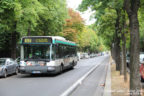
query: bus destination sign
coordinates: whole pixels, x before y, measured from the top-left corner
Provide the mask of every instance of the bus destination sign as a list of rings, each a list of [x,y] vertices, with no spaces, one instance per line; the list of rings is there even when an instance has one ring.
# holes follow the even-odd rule
[[[52,43],[52,39],[50,38],[46,38],[34,37],[29,38],[31,37],[27,38],[23,38],[22,42],[27,44],[28,43],[40,43],[38,44],[43,43]]]

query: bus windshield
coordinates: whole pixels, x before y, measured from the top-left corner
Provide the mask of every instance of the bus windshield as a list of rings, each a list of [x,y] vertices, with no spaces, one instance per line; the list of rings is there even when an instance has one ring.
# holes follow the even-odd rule
[[[49,62],[50,58],[50,45],[24,45],[24,59],[27,60],[31,60],[35,59],[36,60],[48,60]]]

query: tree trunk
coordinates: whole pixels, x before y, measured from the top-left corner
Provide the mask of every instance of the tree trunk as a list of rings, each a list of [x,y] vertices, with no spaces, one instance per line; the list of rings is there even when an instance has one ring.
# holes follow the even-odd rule
[[[122,30],[121,35],[122,39],[121,37],[122,41],[122,66],[124,77],[124,81],[127,82],[127,70],[126,57],[126,35],[125,37],[126,32],[125,31],[127,27],[126,24],[125,14],[125,10],[123,7],[123,10],[122,15],[123,13],[122,18],[122,26],[123,32]]]
[[[124,75],[124,52],[123,45],[122,43],[121,50],[121,66],[120,75]],[[124,37],[120,38],[123,39],[123,38]],[[123,41],[122,42],[123,44]]]
[[[119,71],[120,71],[121,64],[121,60],[120,53],[121,52],[120,47],[120,38],[117,37],[116,39],[115,50],[116,58],[115,56],[116,66],[116,70]]]
[[[121,52],[120,47],[120,36],[119,38],[120,30],[120,10],[116,10],[117,14],[117,17],[115,27],[116,31],[115,32],[115,51],[116,55],[115,59],[116,63],[116,70],[119,71],[120,71],[121,64],[121,60],[120,53]]]
[[[115,51],[116,53],[115,48],[115,44],[113,43],[112,42],[111,53],[113,60],[115,60],[116,55]]]
[[[125,6],[126,11],[127,11],[130,23],[130,37],[131,35],[130,44],[130,84],[131,96],[141,96],[140,93],[141,87],[140,80],[139,65],[139,26],[138,15],[138,11],[140,4],[140,0],[135,0],[129,1],[131,0],[125,0],[124,4]]]
[[[126,32],[122,33],[122,52],[123,56],[122,54],[123,60],[123,65],[124,69],[123,67],[124,71],[124,81],[127,82],[127,71],[126,58],[126,42],[125,33]]]
[[[130,47],[131,47],[130,52],[131,56],[130,54],[130,89],[133,90],[140,90],[140,79],[139,66],[139,62],[140,64],[139,59],[139,26],[138,21],[137,14],[130,16],[130,28],[131,32],[130,34],[131,38]],[[137,94],[136,96],[138,96]]]
[[[16,46],[17,41],[16,37],[18,36],[16,36],[17,34],[15,29],[11,34],[11,58],[16,59],[16,47],[17,45]],[[16,29],[16,24],[15,22],[14,28]]]

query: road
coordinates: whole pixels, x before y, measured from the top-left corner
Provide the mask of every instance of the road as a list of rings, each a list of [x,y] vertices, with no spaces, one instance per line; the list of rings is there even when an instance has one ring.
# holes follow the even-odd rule
[[[69,70],[61,74],[55,76],[45,75],[34,76],[28,75],[22,75],[22,74],[6,77],[8,78],[1,78],[0,81],[0,96],[59,96],[62,94],[78,80],[84,75],[92,68],[96,65],[98,65],[98,67],[82,82],[87,85],[89,85],[88,86],[84,86],[82,83],[71,95],[72,96],[86,96],[82,94],[87,88],[89,86],[92,88],[93,92],[89,91],[88,90],[87,94],[101,94],[97,96],[102,96],[103,90],[103,88],[99,88],[98,86],[104,82],[106,73],[106,67],[108,63],[109,59],[109,56],[101,56],[99,57],[98,57],[87,59],[80,60],[73,70]],[[95,87],[90,86],[91,85],[95,85]],[[91,95],[85,95],[88,96],[93,96]],[[89,82],[93,82],[93,84],[91,83]],[[96,82],[93,81],[95,80]],[[85,90],[80,90],[83,89]],[[102,91],[99,91],[100,90]]]

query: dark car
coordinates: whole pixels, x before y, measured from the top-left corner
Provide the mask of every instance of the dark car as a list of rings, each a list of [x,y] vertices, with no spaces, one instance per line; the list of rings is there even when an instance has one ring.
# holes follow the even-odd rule
[[[13,59],[9,58],[0,58],[0,76],[5,78],[8,76],[6,75],[14,74],[18,74],[18,66],[17,61],[16,63]]]

